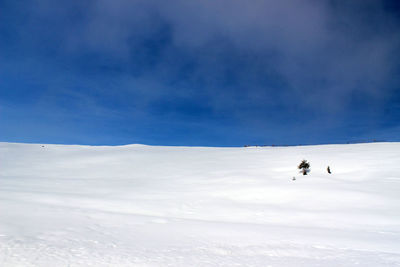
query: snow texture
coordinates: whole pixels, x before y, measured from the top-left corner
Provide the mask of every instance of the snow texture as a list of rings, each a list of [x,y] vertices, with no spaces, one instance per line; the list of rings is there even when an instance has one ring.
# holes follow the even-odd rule
[[[106,147],[0,143],[0,266],[219,266],[294,266],[321,266],[326,267],[349,266],[400,266],[400,143],[385,143],[288,147],[207,148],[193,147],[162,147],[135,145]],[[304,158],[311,163],[311,171],[306,177],[300,174],[297,166]],[[328,164],[333,174],[326,173]]]

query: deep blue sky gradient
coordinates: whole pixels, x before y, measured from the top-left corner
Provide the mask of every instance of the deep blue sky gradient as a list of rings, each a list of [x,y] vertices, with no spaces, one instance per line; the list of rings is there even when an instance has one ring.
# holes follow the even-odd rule
[[[259,0],[251,1],[231,0],[205,1],[117,0],[85,0],[77,1],[23,0],[19,1],[1,0],[0,5],[0,141],[74,144],[111,145],[137,143],[159,145],[238,146],[249,144],[284,145],[357,142],[375,140],[400,141],[400,49],[400,6],[397,1],[329,1],[297,0],[285,1]]]

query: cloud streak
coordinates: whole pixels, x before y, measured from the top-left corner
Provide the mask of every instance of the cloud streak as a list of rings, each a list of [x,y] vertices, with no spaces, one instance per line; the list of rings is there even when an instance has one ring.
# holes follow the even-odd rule
[[[98,1],[89,6],[84,18],[77,31],[72,32],[66,38],[70,48],[75,47],[76,51],[88,50],[110,55],[132,64],[143,62],[150,65],[144,74],[161,80],[166,77],[167,83],[179,78],[185,65],[191,65],[192,71],[186,74],[189,81],[202,83],[210,90],[209,94],[213,95],[213,87],[221,87],[230,74],[238,78],[238,84],[243,83],[247,87],[244,96],[254,94],[253,89],[262,95],[263,79],[274,79],[285,84],[290,93],[298,97],[307,94],[311,103],[319,108],[332,108],[331,103],[320,105],[320,98],[327,94],[335,103],[358,92],[374,96],[385,95],[384,88],[389,87],[391,71],[396,67],[395,52],[399,45],[398,23],[391,18],[378,1],[354,1],[346,6],[336,6],[330,1],[254,1],[250,3],[237,0],[223,1],[133,1],[118,0],[116,1]],[[265,91],[273,91],[279,89],[267,85]]]

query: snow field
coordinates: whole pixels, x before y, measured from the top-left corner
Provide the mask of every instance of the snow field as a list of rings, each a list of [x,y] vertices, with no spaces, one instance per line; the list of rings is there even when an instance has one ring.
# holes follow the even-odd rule
[[[160,147],[137,145],[104,147],[0,143],[0,266],[328,266],[400,266],[400,143],[387,143],[285,147],[212,148],[186,147]],[[300,175],[296,167],[303,158],[311,162],[311,173],[306,176]],[[330,176],[325,169],[329,164],[333,172]]]

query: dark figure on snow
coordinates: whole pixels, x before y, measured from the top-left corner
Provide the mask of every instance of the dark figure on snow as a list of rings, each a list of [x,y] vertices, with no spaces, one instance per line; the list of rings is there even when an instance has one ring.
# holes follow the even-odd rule
[[[331,171],[329,165],[327,168],[327,171],[330,175],[331,173]]]

